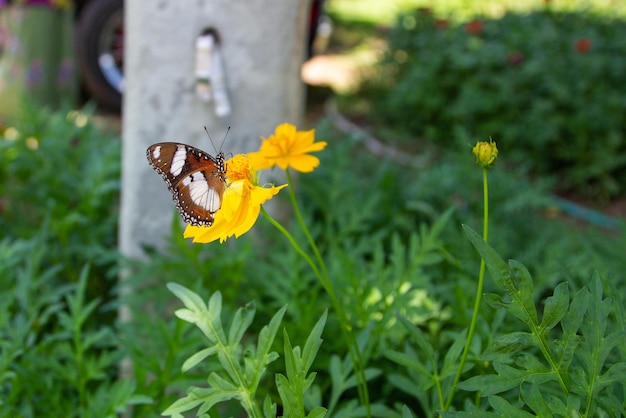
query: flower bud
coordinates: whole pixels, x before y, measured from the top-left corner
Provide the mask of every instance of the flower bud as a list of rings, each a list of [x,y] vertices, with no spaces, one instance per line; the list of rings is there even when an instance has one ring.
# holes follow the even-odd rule
[[[489,142],[481,141],[477,142],[475,146],[472,151],[476,159],[477,164],[481,167],[486,169],[489,168],[494,164],[498,154],[498,150],[495,142],[491,138]]]

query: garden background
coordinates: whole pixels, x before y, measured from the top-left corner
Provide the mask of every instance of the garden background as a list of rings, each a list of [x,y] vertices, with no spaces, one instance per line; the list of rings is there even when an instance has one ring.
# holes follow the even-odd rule
[[[182,238],[182,228],[172,206],[171,241],[163,253],[147,247],[145,260],[124,260],[116,250],[120,164],[120,138],[91,107],[53,111],[32,106],[2,126],[0,157],[0,412],[9,417],[61,417],[158,416],[188,410],[213,416],[251,416],[246,404],[263,416],[485,416],[626,416],[626,333],[625,308],[626,237],[624,230],[626,171],[626,5],[616,1],[475,2],[471,1],[399,2],[331,0],[325,6],[334,28],[322,58],[333,70],[330,88],[310,87],[307,128],[315,128],[316,139],[329,142],[314,173],[300,176],[295,190],[298,203],[359,348],[360,360],[355,367],[333,302],[306,261],[276,228],[261,218],[250,233],[224,244],[193,245]],[[474,143],[493,138],[500,153],[489,173],[489,245],[474,232],[484,229],[483,175],[472,154]],[[482,256],[487,266],[484,295],[464,365],[460,362],[473,312]],[[182,307],[180,299],[217,332],[210,337],[173,314]],[[281,220],[296,242],[310,251],[307,236],[293,215]],[[116,321],[121,305],[132,311],[132,322]],[[211,304],[205,313],[194,294]],[[359,375],[367,380],[367,396],[363,392]],[[218,344],[222,325],[225,344]]]

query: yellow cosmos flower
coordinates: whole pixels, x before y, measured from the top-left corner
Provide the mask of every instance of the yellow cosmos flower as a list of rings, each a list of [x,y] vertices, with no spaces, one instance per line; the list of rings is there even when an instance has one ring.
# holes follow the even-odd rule
[[[314,130],[304,131],[297,131],[295,126],[290,124],[284,123],[277,127],[274,134],[267,139],[263,138],[262,144],[258,152],[249,153],[251,164],[258,169],[263,169],[270,168],[277,165],[282,169],[286,169],[290,167],[299,172],[310,172],[320,164],[319,159],[309,153],[322,150],[328,144],[325,142],[314,142]]]
[[[255,169],[249,165],[248,156],[239,154],[226,161],[228,184],[224,192],[221,209],[215,213],[213,226],[194,226],[188,225],[184,232],[184,238],[193,238],[193,242],[208,243],[219,239],[221,243],[231,236],[239,237],[251,229],[258,217],[261,205],[279,192],[286,185],[266,187],[259,187]]]

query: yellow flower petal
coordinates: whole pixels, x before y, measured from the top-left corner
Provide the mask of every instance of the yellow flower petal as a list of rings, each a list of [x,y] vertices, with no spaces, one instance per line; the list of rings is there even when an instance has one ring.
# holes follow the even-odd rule
[[[228,184],[223,196],[222,206],[215,215],[213,225],[209,226],[194,226],[188,225],[184,232],[184,238],[193,238],[193,242],[208,243],[219,239],[221,243],[233,235],[237,238],[250,230],[255,223],[260,212],[260,206],[279,192],[286,185],[266,187],[255,186],[254,170],[249,166],[248,156],[238,155],[226,162],[228,179],[233,181]]]
[[[295,126],[287,123],[278,126],[273,135],[263,141],[258,152],[249,154],[250,164],[258,170],[270,168],[276,165],[283,169],[292,168],[297,171],[304,172],[309,172],[319,165],[319,158],[308,155],[308,153],[323,150],[327,144],[326,142],[315,142],[314,130],[304,131],[297,131]]]

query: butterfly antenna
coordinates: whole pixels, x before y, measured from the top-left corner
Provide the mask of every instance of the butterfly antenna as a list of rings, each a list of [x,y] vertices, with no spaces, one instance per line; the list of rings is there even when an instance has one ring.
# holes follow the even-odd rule
[[[214,148],[216,152],[217,152],[221,151],[229,132],[230,132],[231,127],[229,126],[228,125],[227,131],[220,145],[219,149],[215,147],[215,145],[210,134],[209,134],[208,130],[206,126],[204,126],[204,129],[206,133],[210,140],[210,141]]]
[[[204,128],[205,132],[207,135],[215,151],[217,152],[217,148],[215,147],[215,143],[214,143],[210,134],[205,124]]]

